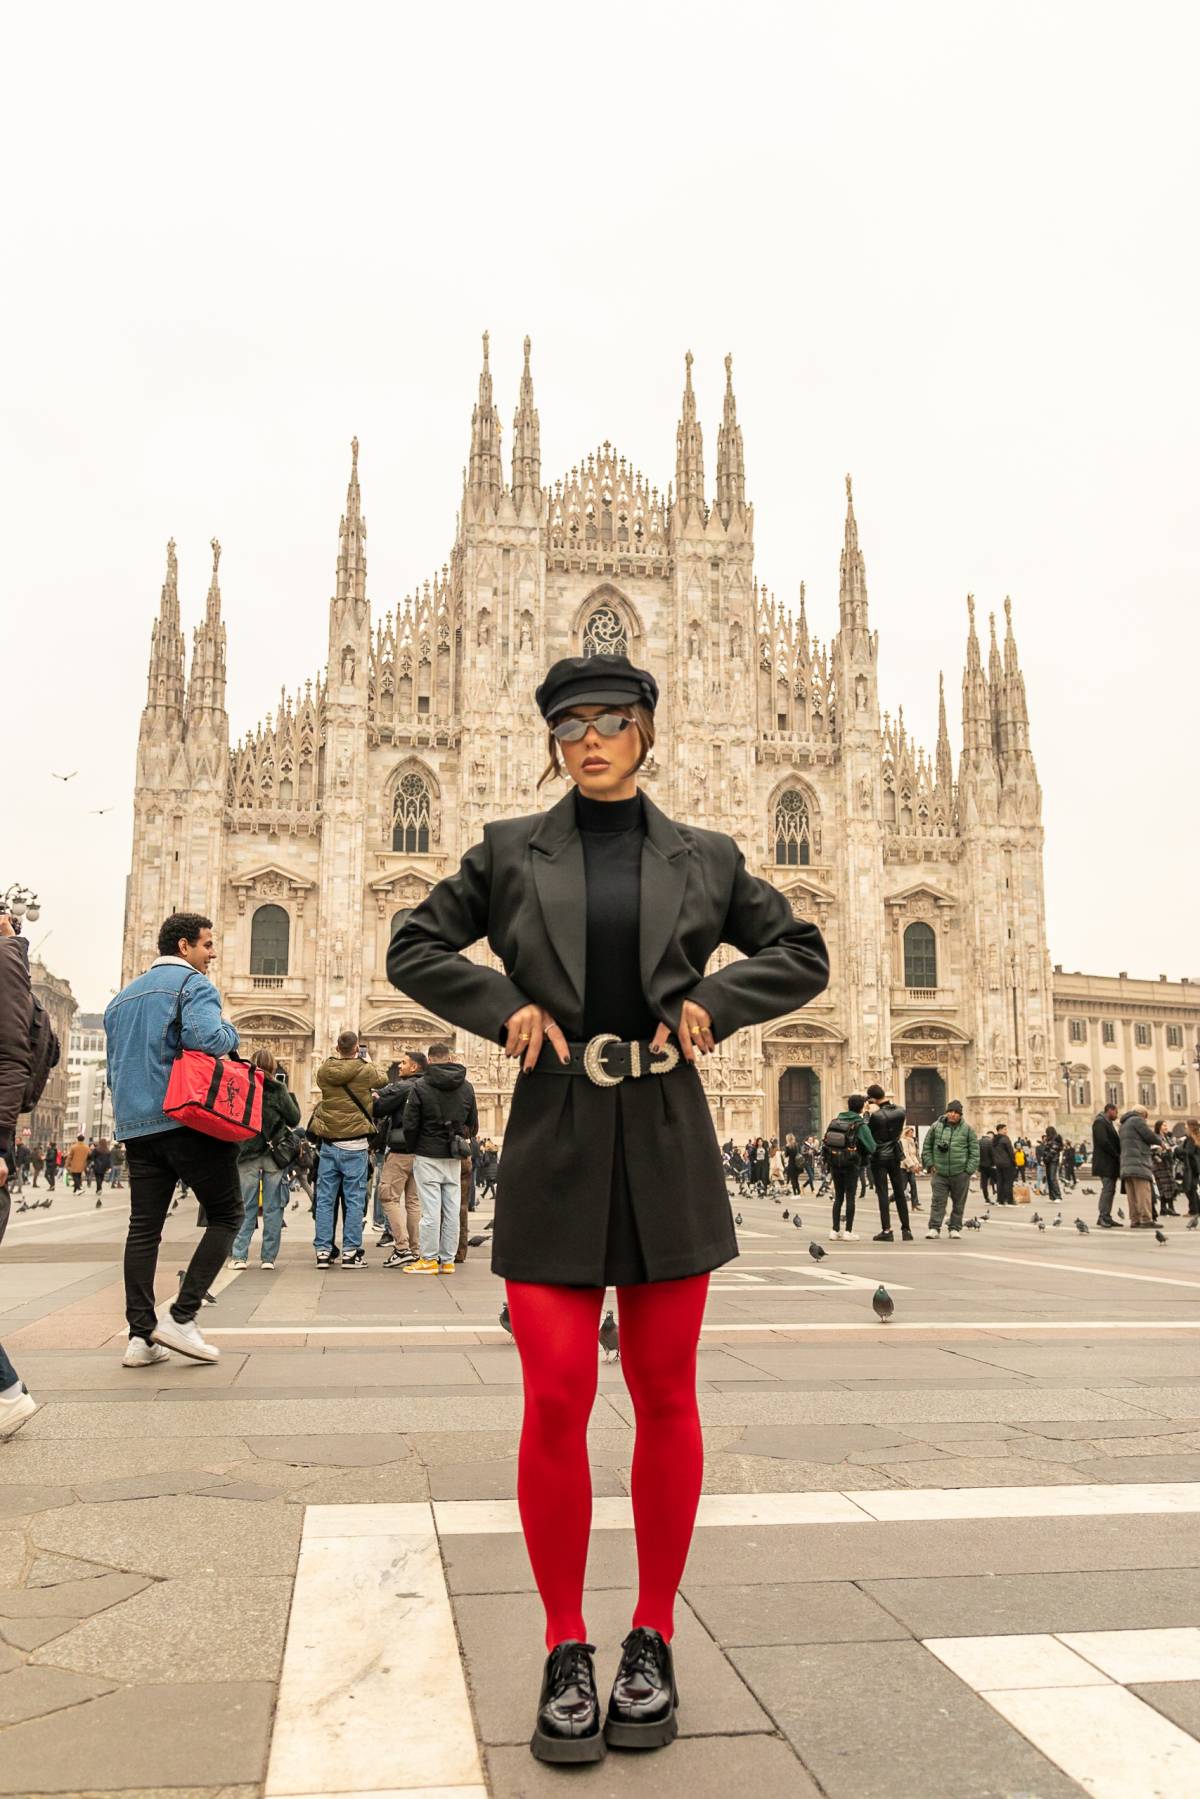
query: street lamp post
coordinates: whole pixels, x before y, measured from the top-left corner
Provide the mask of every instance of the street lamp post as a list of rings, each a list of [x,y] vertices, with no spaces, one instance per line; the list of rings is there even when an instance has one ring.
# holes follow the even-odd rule
[[[28,917],[30,923],[36,922],[40,914],[40,904],[38,896],[35,892],[19,883],[13,883],[0,896],[0,912],[7,912],[19,923],[22,919]]]
[[[1065,1088],[1066,1112],[1069,1118],[1071,1107],[1071,1094],[1070,1090],[1071,1074],[1071,1065],[1063,1060],[1060,1064],[1060,1069]]]

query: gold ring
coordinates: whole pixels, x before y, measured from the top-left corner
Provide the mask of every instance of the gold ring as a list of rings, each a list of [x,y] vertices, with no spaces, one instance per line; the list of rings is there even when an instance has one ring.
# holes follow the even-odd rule
[[[530,1035],[527,1033],[520,1035],[518,1041],[522,1043],[528,1043],[530,1040]]]
[[[694,1024],[690,1026],[691,1033],[693,1037],[697,1037],[703,1035],[704,1028]]]

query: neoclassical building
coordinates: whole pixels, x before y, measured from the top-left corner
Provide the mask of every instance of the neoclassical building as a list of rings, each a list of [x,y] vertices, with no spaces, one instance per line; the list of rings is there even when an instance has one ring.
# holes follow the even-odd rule
[[[932,756],[908,737],[901,708],[881,712],[879,638],[873,627],[849,477],[836,604],[822,639],[811,632],[803,584],[797,610],[784,609],[758,575],[730,360],[710,488],[688,354],[671,485],[657,488],[606,441],[556,480],[544,479],[528,339],[507,461],[485,339],[462,498],[450,560],[382,616],[368,597],[367,538],[355,441],[322,669],[233,746],[225,706],[226,644],[215,539],[210,583],[186,678],[175,547],[169,544],[138,744],[133,857],[127,896],[123,978],[151,959],[159,921],[175,907],[202,908],[217,920],[225,1005],[249,1044],[267,1043],[288,1062],[301,1093],[342,1027],[359,1027],[379,1060],[446,1029],[387,983],[384,954],[395,924],[480,835],[483,822],[552,804],[560,789],[536,784],[547,757],[532,690],[549,663],[564,654],[626,652],[661,681],[657,751],[643,772],[647,789],[667,814],[732,833],[755,871],[780,886],[797,915],[820,923],[833,958],[830,989],[803,1012],[727,1041],[702,1070],[720,1133],[814,1128],[848,1090],[882,1078],[925,1123],[954,1095],[977,1117],[1006,1115],[1032,1129],[1054,1114],[1059,1093],[1043,895],[1041,801],[1009,601],[983,650],[969,597],[960,749],[956,768],[943,706]],[[494,1044],[461,1039],[486,1129],[502,1130],[514,1069]]]

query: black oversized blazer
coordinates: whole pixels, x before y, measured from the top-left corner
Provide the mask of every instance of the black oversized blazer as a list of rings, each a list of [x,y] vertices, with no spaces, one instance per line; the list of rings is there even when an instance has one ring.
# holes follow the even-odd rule
[[[718,1265],[737,1253],[715,1131],[696,1069],[683,1061],[673,1072],[598,1089],[585,1077],[519,1076],[505,1136],[492,1266],[513,1279],[603,1284],[603,1250],[618,1138],[650,1279],[676,1278]],[[483,839],[401,924],[390,945],[386,971],[395,986],[453,1024],[492,1041],[503,1040],[505,1020],[527,1002],[546,1007],[571,1042],[581,1037],[586,963],[586,894],[584,861],[573,790],[547,812],[486,825]],[[645,827],[640,886],[640,968],[649,1010],[674,1030],[688,998],[709,1010],[716,1040],[800,1008],[825,988],[830,965],[818,928],[795,918],[786,899],[771,884],[748,873],[742,853],[729,835],[670,821],[643,792]],[[484,937],[505,971],[476,964],[459,952]],[[706,975],[705,966],[721,943],[732,944],[744,958]]]

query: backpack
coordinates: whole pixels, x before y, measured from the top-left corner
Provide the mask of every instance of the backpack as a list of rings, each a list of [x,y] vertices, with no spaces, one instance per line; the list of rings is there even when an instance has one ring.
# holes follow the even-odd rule
[[[32,1111],[44,1092],[50,1073],[60,1063],[61,1047],[46,1010],[34,995],[30,1035],[31,1053],[31,1068],[20,1108],[22,1113]]]
[[[851,1124],[844,1124],[836,1120],[828,1125],[822,1140],[822,1148],[827,1164],[832,1168],[856,1165],[861,1158],[857,1139],[862,1120],[858,1118]]]

